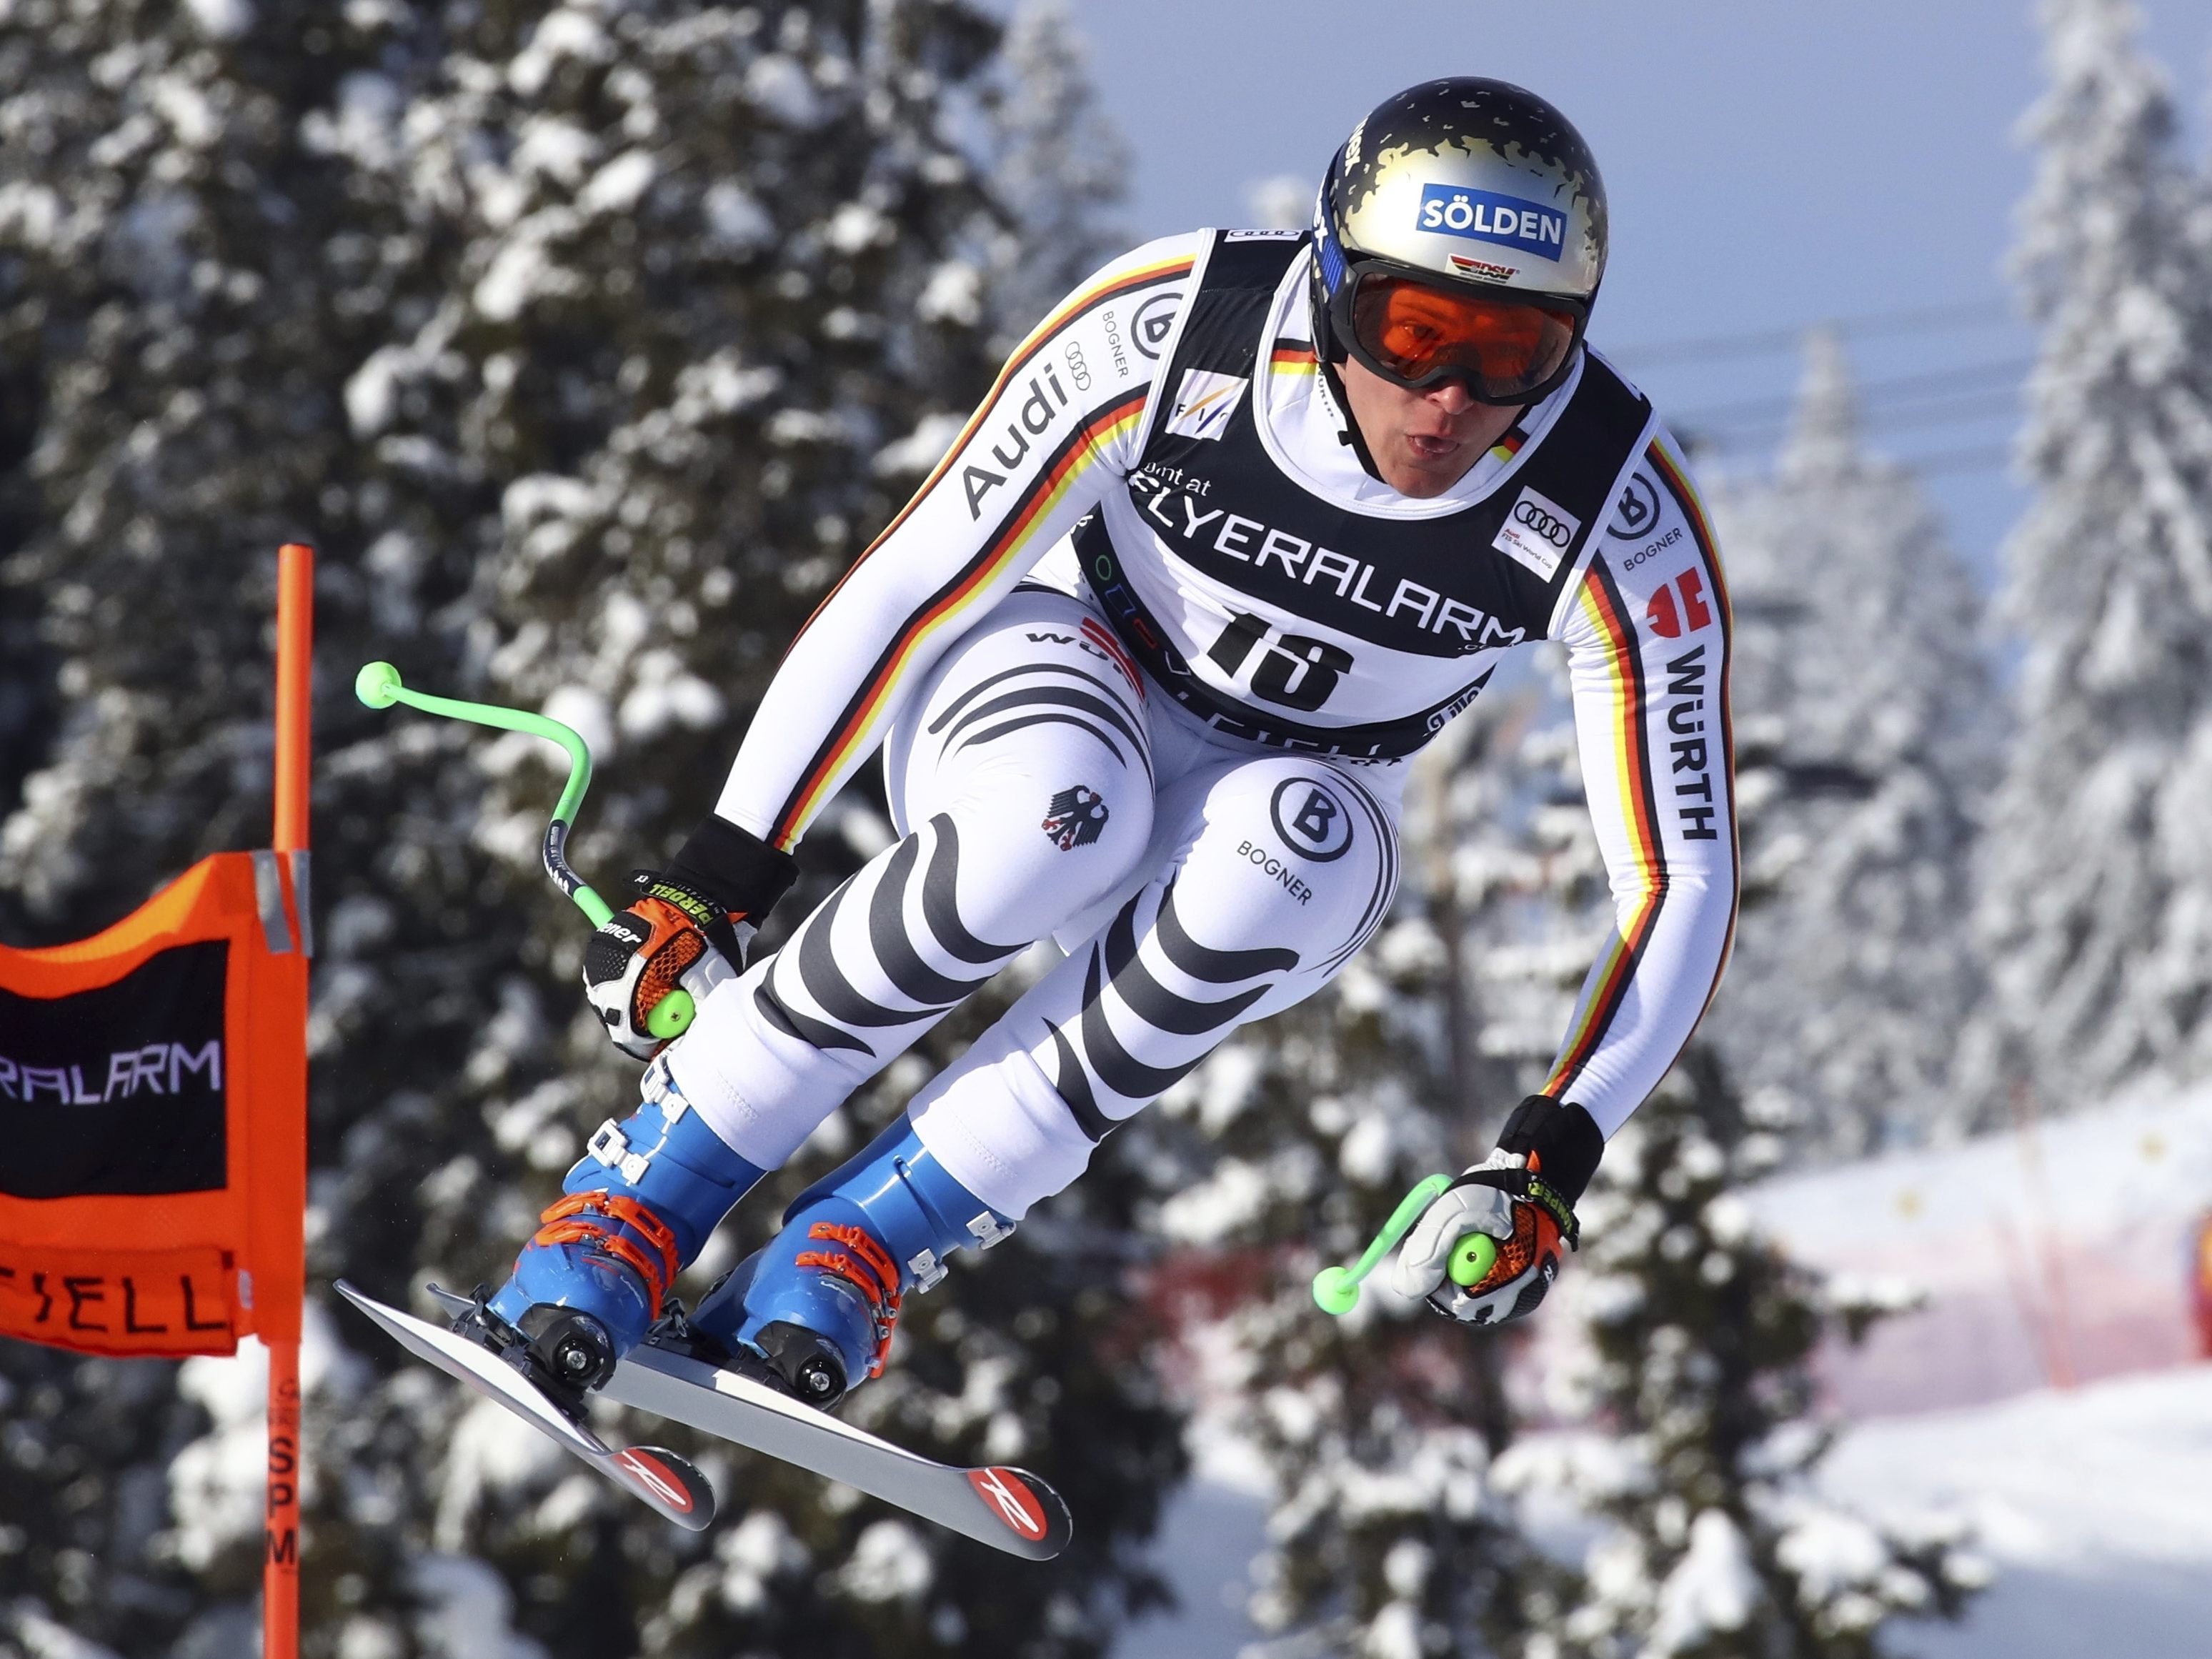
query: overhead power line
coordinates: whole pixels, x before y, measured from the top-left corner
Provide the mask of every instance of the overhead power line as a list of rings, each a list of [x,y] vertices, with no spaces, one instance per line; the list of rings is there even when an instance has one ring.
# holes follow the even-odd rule
[[[1920,457],[1897,457],[1899,462],[1919,475],[2004,469],[2014,459],[2010,446],[1999,445],[1944,452]]]
[[[1854,399],[1862,409],[1878,409],[1906,404],[1943,401],[1969,392],[2014,392],[2034,365],[2034,359],[2022,356],[1863,382],[1852,388]],[[1785,422],[1799,406],[1800,394],[1791,393],[1732,401],[1681,411],[1670,417],[1685,427]]]
[[[1806,334],[1814,327],[1827,327],[1852,338],[1938,331],[1954,331],[1979,326],[1991,326],[2013,319],[2008,301],[1995,296],[1978,300],[1869,313],[1790,327],[1629,346],[1607,353],[1626,367],[1638,368],[1683,361],[1717,361],[1790,353],[1802,349]]]

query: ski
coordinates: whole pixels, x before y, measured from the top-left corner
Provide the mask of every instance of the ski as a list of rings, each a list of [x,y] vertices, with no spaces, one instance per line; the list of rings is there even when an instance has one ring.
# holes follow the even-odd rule
[[[1006,1467],[965,1468],[939,1462],[904,1449],[749,1379],[648,1343],[632,1351],[601,1391],[605,1397],[836,1480],[994,1548],[1032,1560],[1053,1559],[1066,1547],[1073,1532],[1065,1501],[1049,1484],[1026,1471]]]
[[[623,1359],[599,1395],[842,1483],[988,1546],[1028,1559],[1048,1560],[1061,1553],[1073,1536],[1072,1518],[1062,1498],[1047,1481],[1024,1470],[1000,1466],[967,1468],[934,1462],[852,1426],[765,1385],[647,1341]],[[529,1403],[572,1434],[583,1433],[496,1358],[475,1345],[387,1309],[341,1284],[341,1291],[411,1347],[416,1346],[384,1315],[463,1350],[528,1396]],[[653,1456],[681,1465],[705,1497],[710,1519],[714,1496],[702,1478],[673,1453],[647,1448]],[[432,1284],[428,1292],[452,1314],[466,1312],[473,1303]],[[445,1358],[423,1352],[423,1357],[452,1371]]]
[[[711,1486],[697,1469],[678,1454],[653,1446],[611,1447],[588,1428],[570,1419],[518,1371],[473,1340],[380,1303],[341,1279],[333,1288],[409,1351],[517,1415],[667,1519],[691,1531],[705,1530],[714,1519],[717,1502]],[[453,1300],[432,1288],[442,1303]]]

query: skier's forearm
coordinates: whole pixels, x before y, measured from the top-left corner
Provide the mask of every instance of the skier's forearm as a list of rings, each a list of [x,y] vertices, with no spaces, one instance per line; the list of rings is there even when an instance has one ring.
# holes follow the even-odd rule
[[[1584,783],[1614,897],[1616,924],[1587,980],[1545,1093],[1580,1103],[1609,1136],[1660,1081],[1690,1038],[1717,983],[1733,933],[1738,886],[1732,750],[1726,701],[1730,624],[1720,567],[1703,507],[1665,440],[1650,446],[1632,485],[1656,496],[1656,519],[1632,543],[1609,537],[1591,565],[1565,628]]]
[[[775,846],[787,848],[884,734],[893,713],[950,644],[1000,599],[1042,554],[1125,472],[1158,362],[1135,348],[1132,319],[1148,301],[1173,303],[1192,264],[1188,237],[1150,245],[1109,265],[1056,308],[1011,358],[993,392],[915,499],[860,559],[796,638],[751,725],[717,806],[717,814]]]

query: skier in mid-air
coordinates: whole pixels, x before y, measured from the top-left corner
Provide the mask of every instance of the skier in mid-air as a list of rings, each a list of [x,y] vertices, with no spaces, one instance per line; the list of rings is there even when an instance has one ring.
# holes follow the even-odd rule
[[[1510,1113],[1496,1152],[1431,1202],[1392,1265],[1397,1288],[1476,1325],[1525,1316],[1542,1298],[1606,1140],[1672,1065],[1710,1000],[1729,946],[1737,884],[1728,703],[1729,607],[1707,520],[1650,404],[1583,342],[1607,252],[1605,193],[1583,140],[1545,100],[1505,82],[1455,77],[1391,97],[1356,127],[1326,173],[1311,232],[1206,231],[1154,241],[1107,265],[1036,326],[932,476],[795,638],[748,732],[713,816],[589,944],[587,994],[617,1045],[649,1063],[639,1109],[599,1129],[504,1285],[457,1324],[523,1366],[571,1413],[648,1332],[825,1407],[882,1368],[902,1297],[936,1284],[955,1250],[991,1245],[1083,1171],[1096,1146],[1246,1024],[1292,1006],[1328,983],[1385,918],[1397,879],[1396,817],[1408,759],[1477,696],[1508,649],[1547,638],[1565,645],[1584,781],[1617,911],[1545,1088]],[[849,1095],[1034,942],[1051,936],[1067,953],[867,1147],[798,1198],[777,1233],[678,1321],[665,1320],[672,1283],[731,1208]],[[745,965],[745,945],[794,875],[790,848],[850,773],[880,745],[900,839],[836,891],[772,957]],[[1449,1281],[1445,1255],[1474,1230],[1500,1240],[1495,1267],[1470,1288]],[[664,1049],[647,1014],[679,984],[698,1002],[692,1029]]]

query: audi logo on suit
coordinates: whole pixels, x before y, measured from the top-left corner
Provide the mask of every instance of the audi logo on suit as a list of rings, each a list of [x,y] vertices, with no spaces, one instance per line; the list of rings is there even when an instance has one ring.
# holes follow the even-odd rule
[[[1530,501],[1523,500],[1516,505],[1512,516],[1516,522],[1534,531],[1556,547],[1564,550],[1572,540],[1572,530],[1569,526]]]

